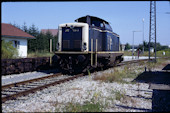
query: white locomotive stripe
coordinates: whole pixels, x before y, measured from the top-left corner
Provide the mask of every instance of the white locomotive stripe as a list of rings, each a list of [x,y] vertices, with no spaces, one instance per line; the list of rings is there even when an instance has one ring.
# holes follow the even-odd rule
[[[102,54],[116,53],[125,53],[121,51],[104,51],[94,52],[88,51],[90,52],[80,52],[74,51],[76,52],[72,51],[71,52],[69,51],[63,51],[61,52],[59,51],[54,53],[59,54],[87,54],[91,53],[95,54],[93,53]]]
[[[96,28],[92,28],[92,29],[102,32],[108,32],[113,34],[117,36],[118,38],[119,36],[119,35],[113,32],[106,30],[101,30]]]

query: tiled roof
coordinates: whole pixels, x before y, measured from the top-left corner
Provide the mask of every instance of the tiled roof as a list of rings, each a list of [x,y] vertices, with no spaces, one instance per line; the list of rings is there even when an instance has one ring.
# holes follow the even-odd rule
[[[35,38],[35,37],[25,32],[10,24],[2,23],[1,24],[1,36],[10,37],[18,37],[31,38]]]
[[[58,29],[41,29],[41,32],[45,34],[49,31],[49,33],[50,31],[53,36],[57,35],[58,31]]]

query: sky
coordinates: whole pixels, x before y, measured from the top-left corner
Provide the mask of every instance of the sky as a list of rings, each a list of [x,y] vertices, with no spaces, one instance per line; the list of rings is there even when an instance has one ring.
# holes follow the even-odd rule
[[[142,44],[143,40],[143,24],[144,26],[144,41],[149,42],[149,35],[150,5],[150,1],[92,1],[86,1],[70,2],[64,1],[66,2],[1,2],[1,23],[8,23],[17,24],[21,26],[25,23],[28,27],[34,24],[39,30],[44,29],[58,29],[59,24],[75,22],[74,20],[80,17],[88,15],[95,16],[103,19],[109,22],[112,28],[115,33],[119,34],[121,43],[124,44],[128,43],[132,46],[133,38],[133,31],[142,31],[140,32],[134,32],[134,45]],[[156,23],[157,29],[157,41],[162,45],[170,45],[170,1],[156,1],[156,16],[157,25]],[[142,21],[144,17],[144,22]],[[165,12],[169,12],[168,14]]]

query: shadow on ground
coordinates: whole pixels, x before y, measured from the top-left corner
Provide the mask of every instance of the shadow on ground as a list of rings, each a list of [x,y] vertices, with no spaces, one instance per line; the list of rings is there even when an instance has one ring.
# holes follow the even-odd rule
[[[152,111],[157,112],[157,111],[161,112],[163,111],[167,112],[170,111],[170,89],[169,91],[170,83],[170,72],[166,71],[170,69],[170,64],[166,65],[162,70],[167,70],[165,71],[146,71],[137,76],[133,81],[139,82],[142,83],[147,83],[151,85],[154,84],[153,86],[155,87],[149,87],[153,90],[152,97]],[[167,89],[163,86],[167,86],[168,87]]]
[[[47,70],[39,70],[36,72],[40,72],[48,74],[54,74],[62,72],[57,69],[49,69]]]

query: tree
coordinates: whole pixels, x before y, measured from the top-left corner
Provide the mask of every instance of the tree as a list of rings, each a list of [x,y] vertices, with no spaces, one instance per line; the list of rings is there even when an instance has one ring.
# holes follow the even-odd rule
[[[128,42],[127,44],[126,42],[125,46],[125,50],[127,50],[131,49],[131,47]]]
[[[50,39],[52,39],[53,41],[54,38],[51,32],[48,30],[46,34],[48,42],[49,42],[47,46],[47,51],[50,50]]]
[[[14,48],[11,41],[9,42],[7,42],[3,40],[1,42],[2,45],[1,48],[2,46],[1,51],[1,58],[4,59],[14,58],[18,57],[18,52],[16,48]]]
[[[24,23],[21,28],[24,32],[28,33],[28,29],[25,22]]]
[[[168,46],[162,46],[159,42],[157,43],[156,43],[156,47],[157,51],[164,50],[164,49],[168,49]],[[148,43],[144,41],[144,50],[147,51],[149,50],[149,41]],[[150,42],[150,47],[154,48],[154,44],[155,44],[154,42]],[[138,48],[142,49],[143,48],[143,44],[139,44]]]
[[[41,51],[44,50],[44,45],[43,40],[44,34],[40,33],[36,38],[37,44],[37,51]],[[41,43],[41,44],[40,45],[40,43]]]
[[[144,50],[147,51],[148,51],[148,47],[149,47],[147,42],[145,40],[144,42]]]
[[[49,51],[49,40],[47,36],[45,35],[47,34],[40,33],[37,37],[36,39],[37,43],[37,50],[41,52],[44,52]]]
[[[39,32],[38,28],[34,26],[36,25],[32,24],[31,28],[30,26],[29,29],[28,33],[33,36],[36,37],[38,36]]]
[[[54,36],[53,45],[53,51],[56,51],[58,49],[56,48],[58,41],[58,35],[56,35]]]
[[[37,40],[35,39],[28,39],[28,50],[29,52],[33,52],[37,51]],[[37,29],[33,23],[31,27],[29,27],[28,33],[36,38],[39,34],[38,27]]]

